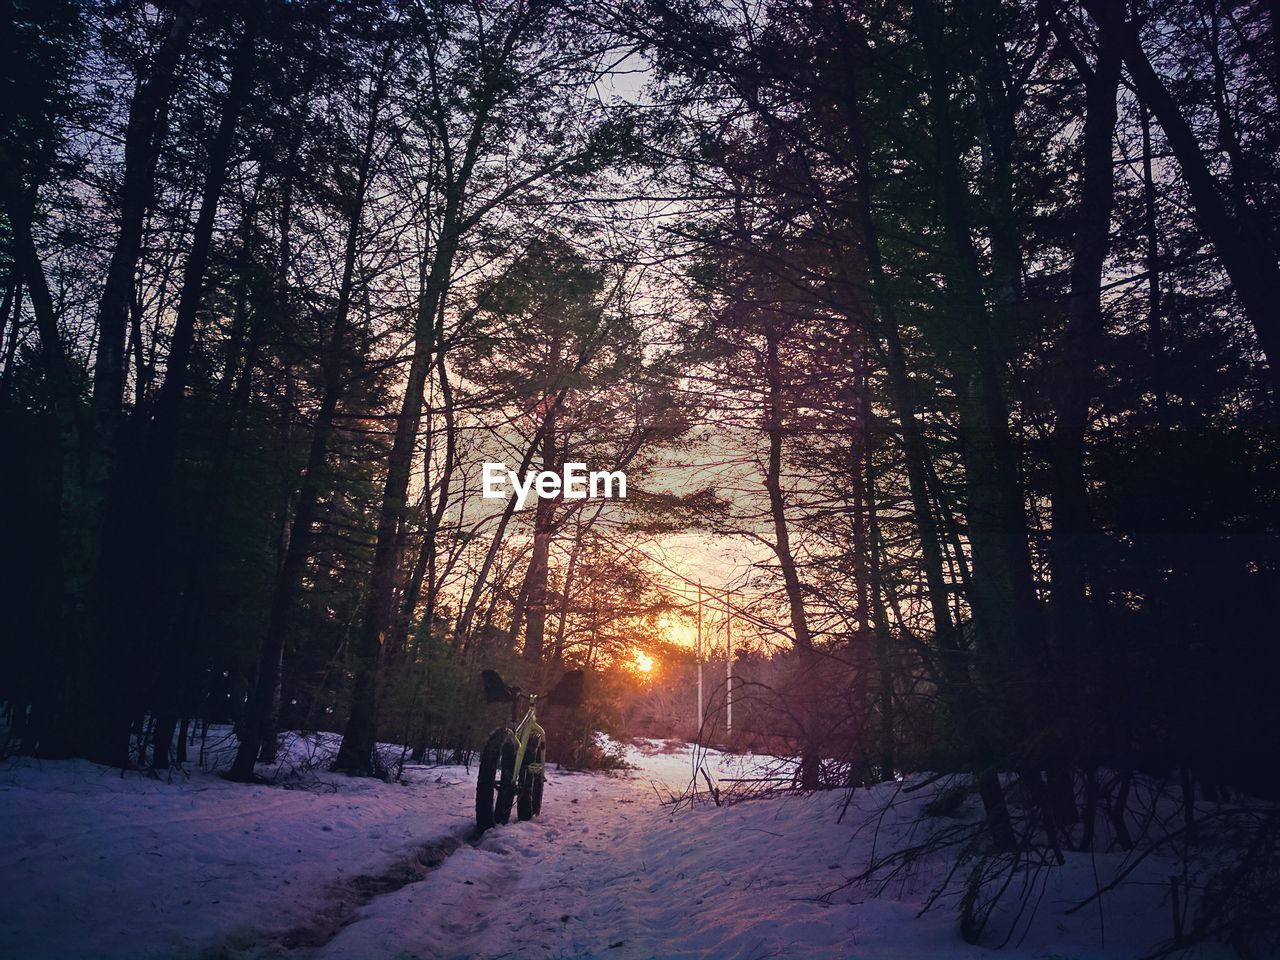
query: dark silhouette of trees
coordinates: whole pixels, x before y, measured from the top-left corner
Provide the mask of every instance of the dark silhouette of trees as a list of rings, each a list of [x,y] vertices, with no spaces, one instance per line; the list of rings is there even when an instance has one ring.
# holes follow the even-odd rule
[[[983,802],[985,851],[1133,842],[1129,788],[1139,770],[1175,772],[1186,801],[1239,788],[1276,798],[1280,785],[1263,752],[1280,731],[1267,671],[1277,577],[1275,396],[1280,286],[1280,52],[1274,4],[1194,0],[911,0],[858,3],[589,2],[81,3],[10,0],[0,25],[0,542],[5,567],[0,694],[14,709],[14,744],[30,753],[165,768],[181,761],[193,722],[231,722],[240,742],[232,777],[253,781],[291,727],[343,731],[340,770],[385,775],[379,736],[438,751],[468,750],[480,715],[470,681],[485,666],[537,679],[571,662],[601,669],[676,605],[640,544],[676,533],[735,538],[763,551],[743,580],[762,597],[753,644],[778,643],[769,672],[785,690],[765,716],[796,756],[799,787],[851,786],[921,768],[961,774]],[[544,499],[524,509],[480,496],[480,465],[500,460],[523,471],[580,462],[631,473],[626,506]]]
[[[1168,618],[1174,606],[1204,628],[1243,584],[1256,599],[1232,608],[1254,628],[1211,629],[1224,662],[1248,656],[1266,618],[1253,592],[1274,581],[1274,508],[1261,483],[1275,450],[1257,431],[1274,422],[1266,334],[1246,302],[1263,291],[1274,265],[1274,157],[1262,154],[1276,133],[1271,24],[1266,12],[1180,5],[982,3],[760,8],[657,3],[609,11],[655,62],[670,109],[683,111],[669,150],[684,152],[683,186],[702,219],[678,232],[723,267],[698,273],[714,316],[759,316],[759,335],[788,328],[783,397],[746,425],[775,453],[758,467],[762,494],[811,530],[835,510],[850,517],[846,545],[877,569],[835,589],[827,569],[834,546],[809,545],[778,562],[777,580],[808,609],[790,642],[844,663],[848,611],[905,641],[912,659],[852,655],[855,673],[895,669],[900,682],[917,656],[947,708],[953,760],[973,770],[999,847],[1014,843],[995,770],[1017,770],[1056,844],[1082,822],[1072,783],[1099,763],[1194,765],[1183,741],[1156,733],[1154,716],[1178,716],[1179,736],[1218,728],[1248,682],[1224,680],[1210,697],[1218,705],[1190,720],[1187,688],[1133,682],[1137,662],[1173,663],[1202,643]],[[812,475],[831,448],[808,436],[860,420],[857,403],[836,402],[843,378],[870,361],[870,412],[862,425],[881,459],[880,478],[831,472],[856,490],[835,499],[778,483],[788,460]],[[1244,512],[1232,518],[1194,500],[1186,484],[1238,492]],[[769,379],[753,364],[721,367],[724,389],[751,390]],[[1194,567],[1206,579],[1174,601],[1166,589]],[[826,336],[845,340],[836,360],[815,364],[796,349],[834,350]],[[820,395],[831,410],[811,426],[795,418]],[[1262,237],[1237,264],[1231,244],[1247,231]],[[1201,561],[1238,551],[1237,559],[1210,576]],[[1191,342],[1218,366],[1209,388]],[[875,713],[906,723],[890,692]],[[1221,755],[1198,760],[1211,792]],[[885,539],[905,528],[910,548],[887,550]],[[1186,61],[1205,64],[1205,79],[1176,71]],[[1186,186],[1194,215],[1172,208]],[[1176,300],[1179,349],[1167,341]],[[920,585],[907,604],[897,593],[902,582]],[[858,595],[873,579],[879,604]],[[1225,726],[1260,723],[1250,711]],[[1231,392],[1244,402],[1222,419]],[[886,504],[910,505],[886,520]]]

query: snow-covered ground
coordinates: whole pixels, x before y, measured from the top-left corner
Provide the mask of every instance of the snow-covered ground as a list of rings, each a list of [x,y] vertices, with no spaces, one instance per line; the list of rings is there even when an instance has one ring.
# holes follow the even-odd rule
[[[707,802],[675,809],[658,801],[684,788],[692,772],[689,750],[650,743],[627,749],[634,770],[622,776],[549,771],[541,818],[492,830],[477,843],[466,841],[472,824],[473,777],[460,767],[408,767],[405,785],[350,779],[314,770],[284,786],[243,786],[199,770],[169,782],[79,762],[11,761],[0,767],[0,957],[26,960],[287,957],[362,960],[420,957],[647,957],[1091,958],[1139,956],[1169,933],[1162,886],[1176,869],[1154,857],[1102,905],[1066,917],[1063,909],[1108,880],[1122,855],[1069,854],[1066,867],[1050,872],[1033,922],[1004,950],[966,946],[959,938],[953,900],[918,918],[921,905],[949,863],[940,856],[880,893],[843,882],[864,867],[875,850],[920,834],[927,789],[881,816],[896,784],[859,792],[839,823],[843,795],[788,796],[717,807]],[[745,763],[713,753],[707,758],[713,777],[741,776]],[[308,749],[321,758],[330,744],[299,740],[289,756]]]

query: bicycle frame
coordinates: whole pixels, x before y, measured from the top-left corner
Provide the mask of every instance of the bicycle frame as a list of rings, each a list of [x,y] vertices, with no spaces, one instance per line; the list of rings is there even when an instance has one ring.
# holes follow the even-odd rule
[[[524,759],[527,746],[534,735],[540,736],[545,744],[546,738],[546,731],[537,723],[536,714],[536,695],[529,695],[530,704],[527,712],[516,728],[517,750],[513,775],[515,783],[519,784],[524,764]],[[539,776],[543,773],[544,763],[535,762],[530,764],[528,768],[534,776]]]

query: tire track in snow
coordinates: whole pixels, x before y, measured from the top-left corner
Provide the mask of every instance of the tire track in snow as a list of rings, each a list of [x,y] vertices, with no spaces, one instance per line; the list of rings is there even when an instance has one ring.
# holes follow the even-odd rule
[[[235,958],[253,958],[263,960],[278,958],[304,958],[314,955],[335,939],[346,927],[360,919],[360,911],[373,901],[424,879],[465,845],[473,846],[480,841],[469,827],[423,843],[412,852],[376,874],[361,874],[332,883],[327,890],[327,903],[313,914],[312,922],[298,924],[285,931],[255,936],[235,936],[202,954],[200,960],[231,960]]]
[[[398,917],[388,910],[369,928],[352,927],[323,955],[328,960],[365,960],[372,957],[455,958],[482,957],[639,956],[633,943],[647,941],[655,896],[643,885],[645,866],[637,848],[644,848],[648,822],[647,786],[635,780],[578,776],[559,780],[569,788],[545,807],[542,818],[493,831],[460,868],[456,859],[447,871],[429,881],[425,899],[430,916],[413,920],[414,902],[383,905],[400,911]]]
[[[597,814],[618,812],[604,795],[597,797],[595,777],[556,777],[556,786],[572,784],[565,796],[551,794],[540,818],[497,827],[475,841],[460,846],[445,868],[367,904],[357,916],[314,954],[315,960],[428,960],[455,960],[466,957],[545,957],[561,954],[583,956],[573,929],[585,916],[600,874],[612,872],[604,865],[621,838],[635,826],[624,816],[608,830],[593,822]],[[632,793],[633,785],[619,783],[601,793]],[[602,805],[586,815],[592,799]],[[621,802],[635,804],[629,796]]]
[[[420,882],[415,881],[368,902],[359,912],[357,917],[312,956],[317,960],[418,960],[447,957],[456,960],[476,953],[468,945],[485,936],[510,910],[513,895],[521,884],[521,856],[504,841],[505,827],[500,827],[479,838],[472,836],[458,846],[441,870],[433,870]]]
[[[310,920],[273,934],[248,935],[238,949],[208,954],[201,960],[360,960],[413,958],[598,956],[639,957],[662,936],[653,928],[670,914],[667,892],[654,887],[646,861],[655,821],[661,821],[651,780],[633,776],[611,777],[557,772],[550,780],[541,818],[499,827],[476,839],[467,826],[426,844],[379,873],[337,882]]]

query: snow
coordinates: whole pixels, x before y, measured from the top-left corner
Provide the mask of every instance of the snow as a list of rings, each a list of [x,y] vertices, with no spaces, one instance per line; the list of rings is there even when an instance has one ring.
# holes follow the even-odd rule
[[[336,888],[359,875],[381,871],[412,854],[427,839],[468,831],[473,824],[472,784],[463,768],[409,768],[407,787],[313,771],[293,789],[230,783],[213,772],[195,772],[170,782],[75,761],[19,760],[0,769],[0,958],[173,958],[193,956],[217,942],[256,944],[265,930],[280,934],[312,924],[317,913],[335,910]]]
[[[1063,911],[1115,873],[1123,854],[1068,854],[1067,866],[1050,872],[1034,918],[1005,949],[966,946],[959,938],[953,899],[917,918],[922,904],[950,862],[941,854],[881,891],[844,882],[871,858],[938,821],[918,818],[931,790],[904,798],[897,783],[858,792],[842,820],[843,793],[776,797],[718,807],[708,802],[676,808],[658,801],[684,789],[693,770],[689,747],[642,740],[625,751],[635,770],[620,776],[549,770],[541,818],[497,828],[471,843],[473,776],[460,767],[407,767],[403,785],[353,779],[306,768],[282,786],[244,786],[200,770],[170,782],[81,762],[9,761],[0,774],[0,958],[221,958],[298,957],[350,960],[419,957],[676,957],[1077,958],[1136,957],[1168,935],[1169,909],[1161,896],[1174,866],[1154,856],[1102,905],[1105,937],[1100,936],[1098,905],[1067,917]],[[708,769],[716,779],[753,775],[762,762],[708,753]],[[322,761],[332,741],[299,739],[288,754],[290,764],[309,754]]]

